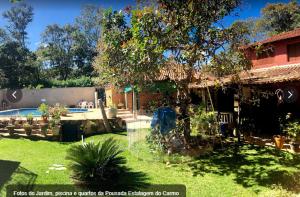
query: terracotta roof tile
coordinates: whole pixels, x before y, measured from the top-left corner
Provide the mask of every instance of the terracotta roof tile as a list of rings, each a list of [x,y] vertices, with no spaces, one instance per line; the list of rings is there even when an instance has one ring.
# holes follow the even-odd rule
[[[270,43],[278,41],[292,38],[297,37],[299,37],[300,35],[300,28],[297,28],[297,29],[290,31],[278,34],[270,37],[264,40],[256,42],[247,46],[240,47],[242,48],[240,49],[245,49],[250,47],[252,46],[264,44]]]
[[[184,65],[173,62],[169,62],[168,65],[169,66],[164,67],[160,72],[160,74],[157,79],[158,81],[163,80],[169,79],[172,80],[183,80],[187,78],[189,70],[189,68],[185,68]],[[195,79],[199,79],[200,75],[200,72],[199,72],[195,70],[192,71],[193,77]]]
[[[248,71],[244,71],[238,74],[238,78],[239,77],[242,84],[267,84],[283,82],[298,81],[300,81],[300,63],[296,64],[292,64],[286,65],[274,66],[267,68],[253,69]],[[188,86],[191,88],[200,88],[214,86],[218,84],[223,85],[227,85],[234,82],[232,80],[234,76],[226,76],[228,77],[219,78],[204,80],[198,83],[192,83]]]

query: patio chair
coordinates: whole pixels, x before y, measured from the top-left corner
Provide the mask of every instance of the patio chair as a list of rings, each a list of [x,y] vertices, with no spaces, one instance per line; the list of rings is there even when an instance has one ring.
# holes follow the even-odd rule
[[[83,101],[81,104],[81,108],[87,108],[88,106],[88,102],[87,101]]]
[[[229,112],[219,112],[219,116],[218,118],[219,122],[224,124],[228,124],[233,122],[233,114]]]
[[[227,133],[230,129],[230,131],[233,130],[233,114],[229,112],[219,112],[218,115],[218,119],[217,117],[220,126],[221,132],[222,135],[226,137],[229,134]]]
[[[87,108],[94,108],[94,103],[93,102],[89,102],[87,105]]]

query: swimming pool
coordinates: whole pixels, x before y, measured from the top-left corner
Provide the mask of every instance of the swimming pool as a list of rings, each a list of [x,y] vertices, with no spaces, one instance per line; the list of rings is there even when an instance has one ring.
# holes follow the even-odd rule
[[[19,109],[14,109],[10,110],[0,111],[0,116],[26,116],[30,114],[36,117],[41,116],[41,112],[37,110],[39,109],[37,108],[21,108]],[[67,108],[70,114],[71,113],[81,113],[89,111],[87,110],[89,109],[73,108]]]

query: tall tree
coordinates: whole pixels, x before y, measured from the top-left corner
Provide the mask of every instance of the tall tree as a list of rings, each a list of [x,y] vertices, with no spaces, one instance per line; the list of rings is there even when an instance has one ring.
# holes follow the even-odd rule
[[[292,1],[288,3],[279,3],[269,4],[261,10],[262,15],[261,19],[258,20],[257,24],[262,30],[266,32],[268,36],[272,36],[272,35],[292,30],[296,28],[300,27],[300,7],[299,3],[295,0]]]
[[[61,27],[56,24],[53,25],[49,25],[46,29],[42,36],[42,45],[39,50],[43,51],[44,60],[47,66],[54,70],[55,75],[60,79],[65,80],[72,76],[74,65],[73,59],[74,55],[74,48],[73,50],[74,42],[74,37],[79,29],[71,25],[66,25]]]
[[[0,69],[2,72],[2,76],[6,78],[5,87],[10,88],[21,88],[38,83],[36,76],[37,71],[34,63],[35,63],[36,56],[27,49],[21,46],[16,42],[8,42],[0,46]]]
[[[76,25],[80,30],[75,38],[75,54],[76,64],[77,68],[76,73],[77,76],[83,76],[81,75],[89,76],[93,75],[93,68],[92,64],[93,60],[97,53],[96,49],[98,40],[100,38],[101,30],[101,22],[103,13],[103,9],[94,5],[85,5],[82,9],[80,16],[79,15],[76,19],[75,27]]]
[[[7,19],[8,20],[8,24],[7,28],[10,33],[12,38],[16,41],[23,47],[27,46],[26,45],[27,34],[26,29],[29,23],[32,22],[33,18],[33,9],[31,6],[22,3],[12,7],[11,9],[3,13],[3,17]]]
[[[126,27],[125,30],[117,31],[113,25],[117,19],[110,20],[109,16],[104,18],[104,27],[112,29],[103,34],[110,39],[103,38],[104,46],[100,51],[98,65],[103,73],[99,74],[109,79],[116,80],[123,80],[128,78],[136,83],[144,82],[146,74],[148,79],[156,79],[158,70],[163,69],[175,69],[169,64],[163,64],[164,61],[173,61],[175,66],[180,66],[186,78],[179,78],[174,80],[178,91],[177,98],[184,126],[184,134],[188,142],[190,134],[190,121],[188,113],[188,105],[190,101],[188,86],[192,81],[195,70],[200,70],[202,63],[215,54],[218,49],[226,42],[228,31],[217,26],[216,22],[231,13],[239,5],[239,0],[200,0],[192,1],[170,0],[157,0],[157,7],[147,7],[133,12],[131,21],[131,25]],[[130,28],[132,34],[131,38],[121,38],[127,36],[126,28]],[[117,74],[109,76],[113,70]],[[128,77],[128,72],[132,73],[129,76],[135,76],[135,78]],[[111,35],[115,35],[117,39],[113,39]],[[155,74],[148,74],[153,70]],[[116,49],[115,54],[113,49]]]
[[[10,40],[9,36],[5,30],[5,29],[0,28],[0,45],[5,43],[9,41],[10,41]]]
[[[103,13],[103,9],[94,5],[86,5],[82,8],[80,16],[77,17],[75,25],[78,26],[83,33],[86,40],[90,48],[96,49],[98,39],[100,38],[101,30],[101,22]]]

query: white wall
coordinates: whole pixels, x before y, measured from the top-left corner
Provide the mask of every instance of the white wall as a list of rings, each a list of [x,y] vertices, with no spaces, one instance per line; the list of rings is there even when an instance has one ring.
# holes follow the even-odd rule
[[[46,99],[46,103],[50,105],[54,105],[57,103],[68,106],[73,105],[77,105],[80,100],[83,100],[95,103],[95,88],[93,87],[75,87],[73,88],[55,88],[33,89],[22,89],[23,96],[21,100],[19,102],[15,103],[11,103],[7,100],[6,95],[6,90],[0,90],[0,97],[1,101],[0,102],[4,99],[8,101],[9,103],[10,108],[15,108],[38,107],[40,104],[42,99]]]

